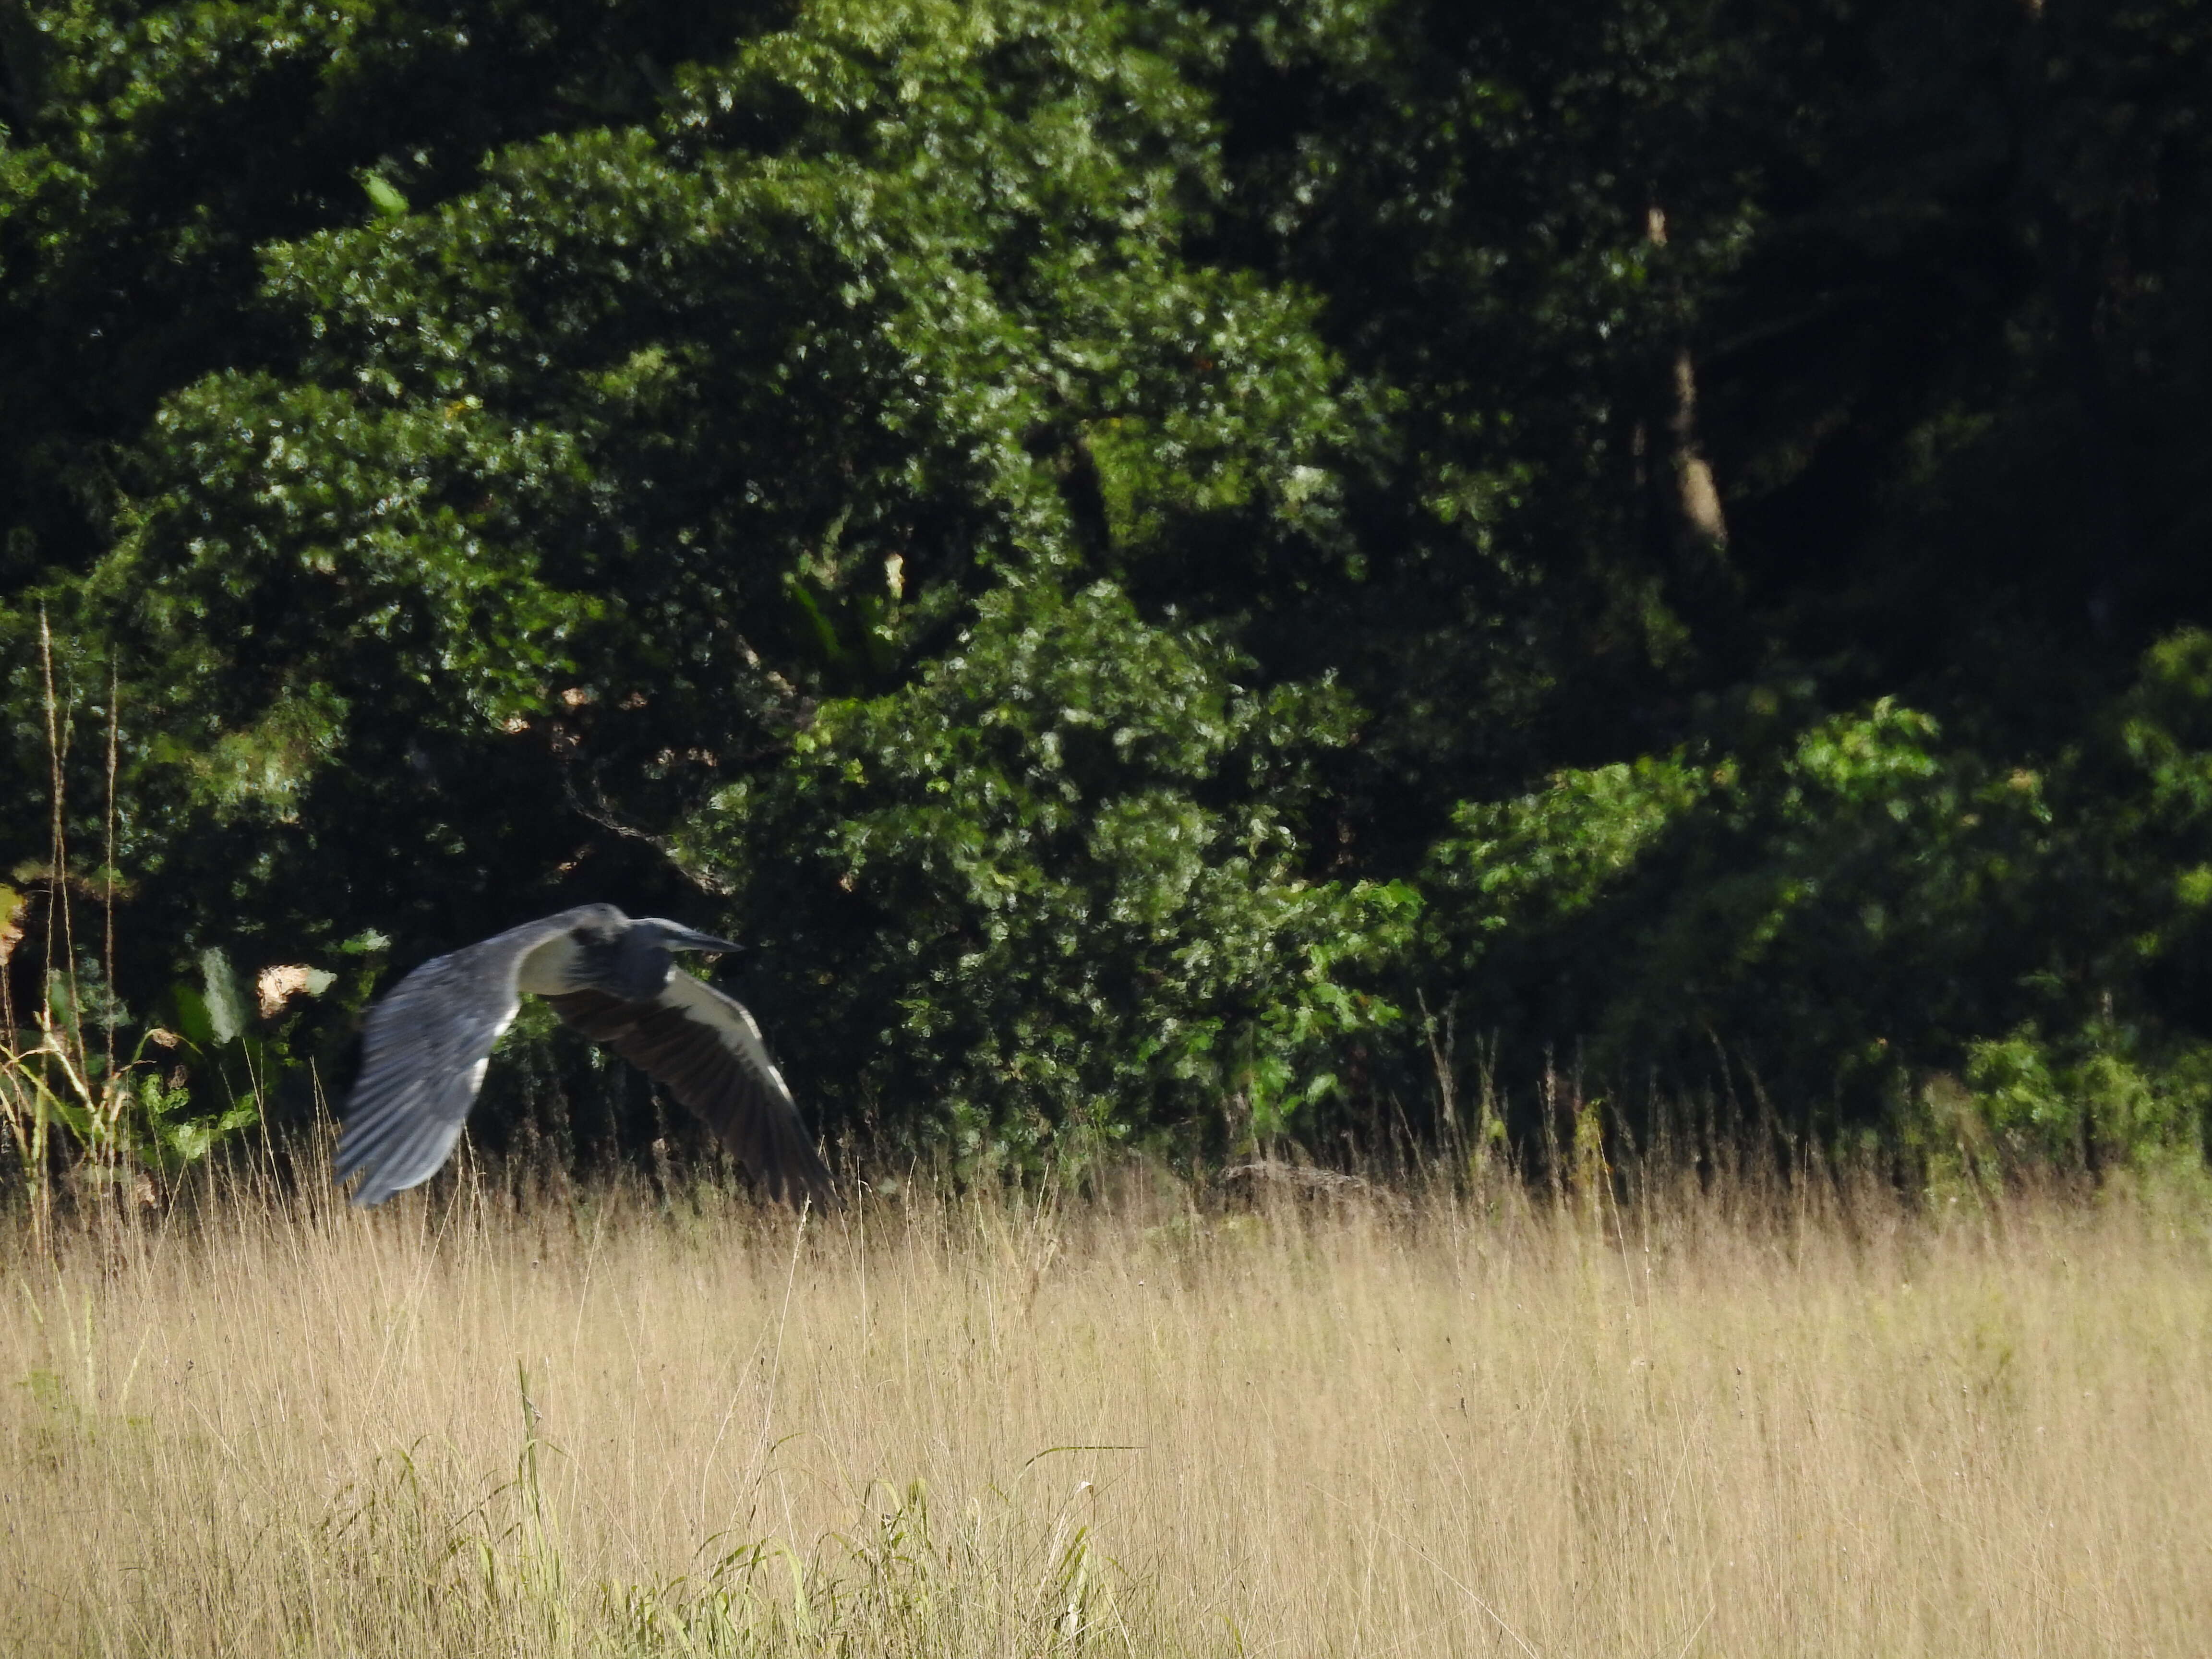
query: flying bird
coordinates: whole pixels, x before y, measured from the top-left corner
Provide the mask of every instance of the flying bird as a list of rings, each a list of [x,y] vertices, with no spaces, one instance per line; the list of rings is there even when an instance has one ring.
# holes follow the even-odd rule
[[[484,1077],[493,1044],[519,1012],[522,994],[544,995],[565,1022],[643,1070],[700,1116],[769,1193],[790,1203],[834,1204],[832,1182],[750,1014],[740,1004],[674,965],[672,951],[733,952],[739,946],[662,919],[630,919],[613,905],[596,904],[565,910],[421,964],[373,1008],[366,1021],[362,1067],[350,1094],[336,1155],[336,1180],[362,1176],[351,1202],[369,1206],[430,1178],[447,1160]]]

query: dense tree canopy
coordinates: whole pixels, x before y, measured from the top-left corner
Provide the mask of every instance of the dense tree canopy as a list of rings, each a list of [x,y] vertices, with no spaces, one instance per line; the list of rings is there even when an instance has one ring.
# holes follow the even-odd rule
[[[335,971],[329,994],[261,1023],[265,1061],[343,1052],[373,974],[586,897],[741,930],[762,946],[741,981],[828,1128],[992,1162],[1136,1139],[1217,1152],[1255,1135],[1418,1133],[1480,1052],[1532,1149],[1547,1063],[1621,1103],[1754,1090],[1795,1133],[1905,1147],[1963,1097],[2021,1154],[2089,1160],[2204,1133],[2212,935],[2212,19],[2190,0],[1127,0],[222,3],[7,0],[0,12],[0,623],[12,789],[0,801],[17,1010],[57,963],[146,1021],[204,1006],[234,964]],[[532,1091],[574,1102],[610,1087],[557,1039],[525,1028]],[[114,962],[58,925],[68,893],[117,896]],[[54,866],[51,736],[63,739],[64,871]]]

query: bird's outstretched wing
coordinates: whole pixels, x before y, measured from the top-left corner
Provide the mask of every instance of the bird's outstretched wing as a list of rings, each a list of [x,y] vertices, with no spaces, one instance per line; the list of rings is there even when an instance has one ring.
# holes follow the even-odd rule
[[[679,969],[653,1000],[635,1002],[592,989],[548,996],[561,1018],[647,1073],[704,1121],[753,1176],[775,1198],[795,1204],[805,1197],[822,1208],[837,1202],[830,1175],[808,1135],[788,1089],[768,1054],[757,1026],[744,1006]]]
[[[365,1024],[362,1066],[351,1092],[336,1154],[336,1177],[341,1182],[357,1171],[363,1176],[351,1200],[356,1206],[371,1206],[429,1178],[448,1158],[483,1077],[491,1048],[519,1009],[518,973],[524,957],[573,925],[574,916],[566,913],[520,927],[418,966],[372,1010]]]

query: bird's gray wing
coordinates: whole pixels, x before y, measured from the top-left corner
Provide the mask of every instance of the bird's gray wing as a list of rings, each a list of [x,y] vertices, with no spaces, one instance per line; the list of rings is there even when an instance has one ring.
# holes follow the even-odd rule
[[[837,1201],[831,1179],[805,1127],[789,1090],[768,1054],[757,1026],[745,1007],[681,969],[674,969],[663,990],[650,1001],[632,1001],[592,989],[551,995],[546,999],[566,1022],[645,1071],[697,1115],[771,1195],[794,1205],[811,1198],[817,1207],[833,1207]]]
[[[518,973],[525,956],[574,924],[565,914],[531,923],[422,964],[374,1007],[365,1023],[362,1066],[352,1090],[336,1153],[336,1178],[341,1183],[357,1171],[363,1176],[351,1200],[356,1206],[371,1206],[429,1178],[449,1157],[484,1074],[491,1048],[519,1009]]]

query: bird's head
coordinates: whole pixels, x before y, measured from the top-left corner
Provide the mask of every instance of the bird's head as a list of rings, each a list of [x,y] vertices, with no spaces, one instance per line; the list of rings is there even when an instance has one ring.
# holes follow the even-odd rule
[[[620,941],[613,965],[612,988],[619,994],[638,1000],[651,1000],[666,985],[672,966],[670,953],[679,951],[726,954],[740,951],[741,945],[660,918],[641,918],[630,921]]]
[[[637,928],[650,930],[664,949],[727,954],[739,952],[744,947],[733,942],[709,935],[664,919],[644,917],[633,925]]]

